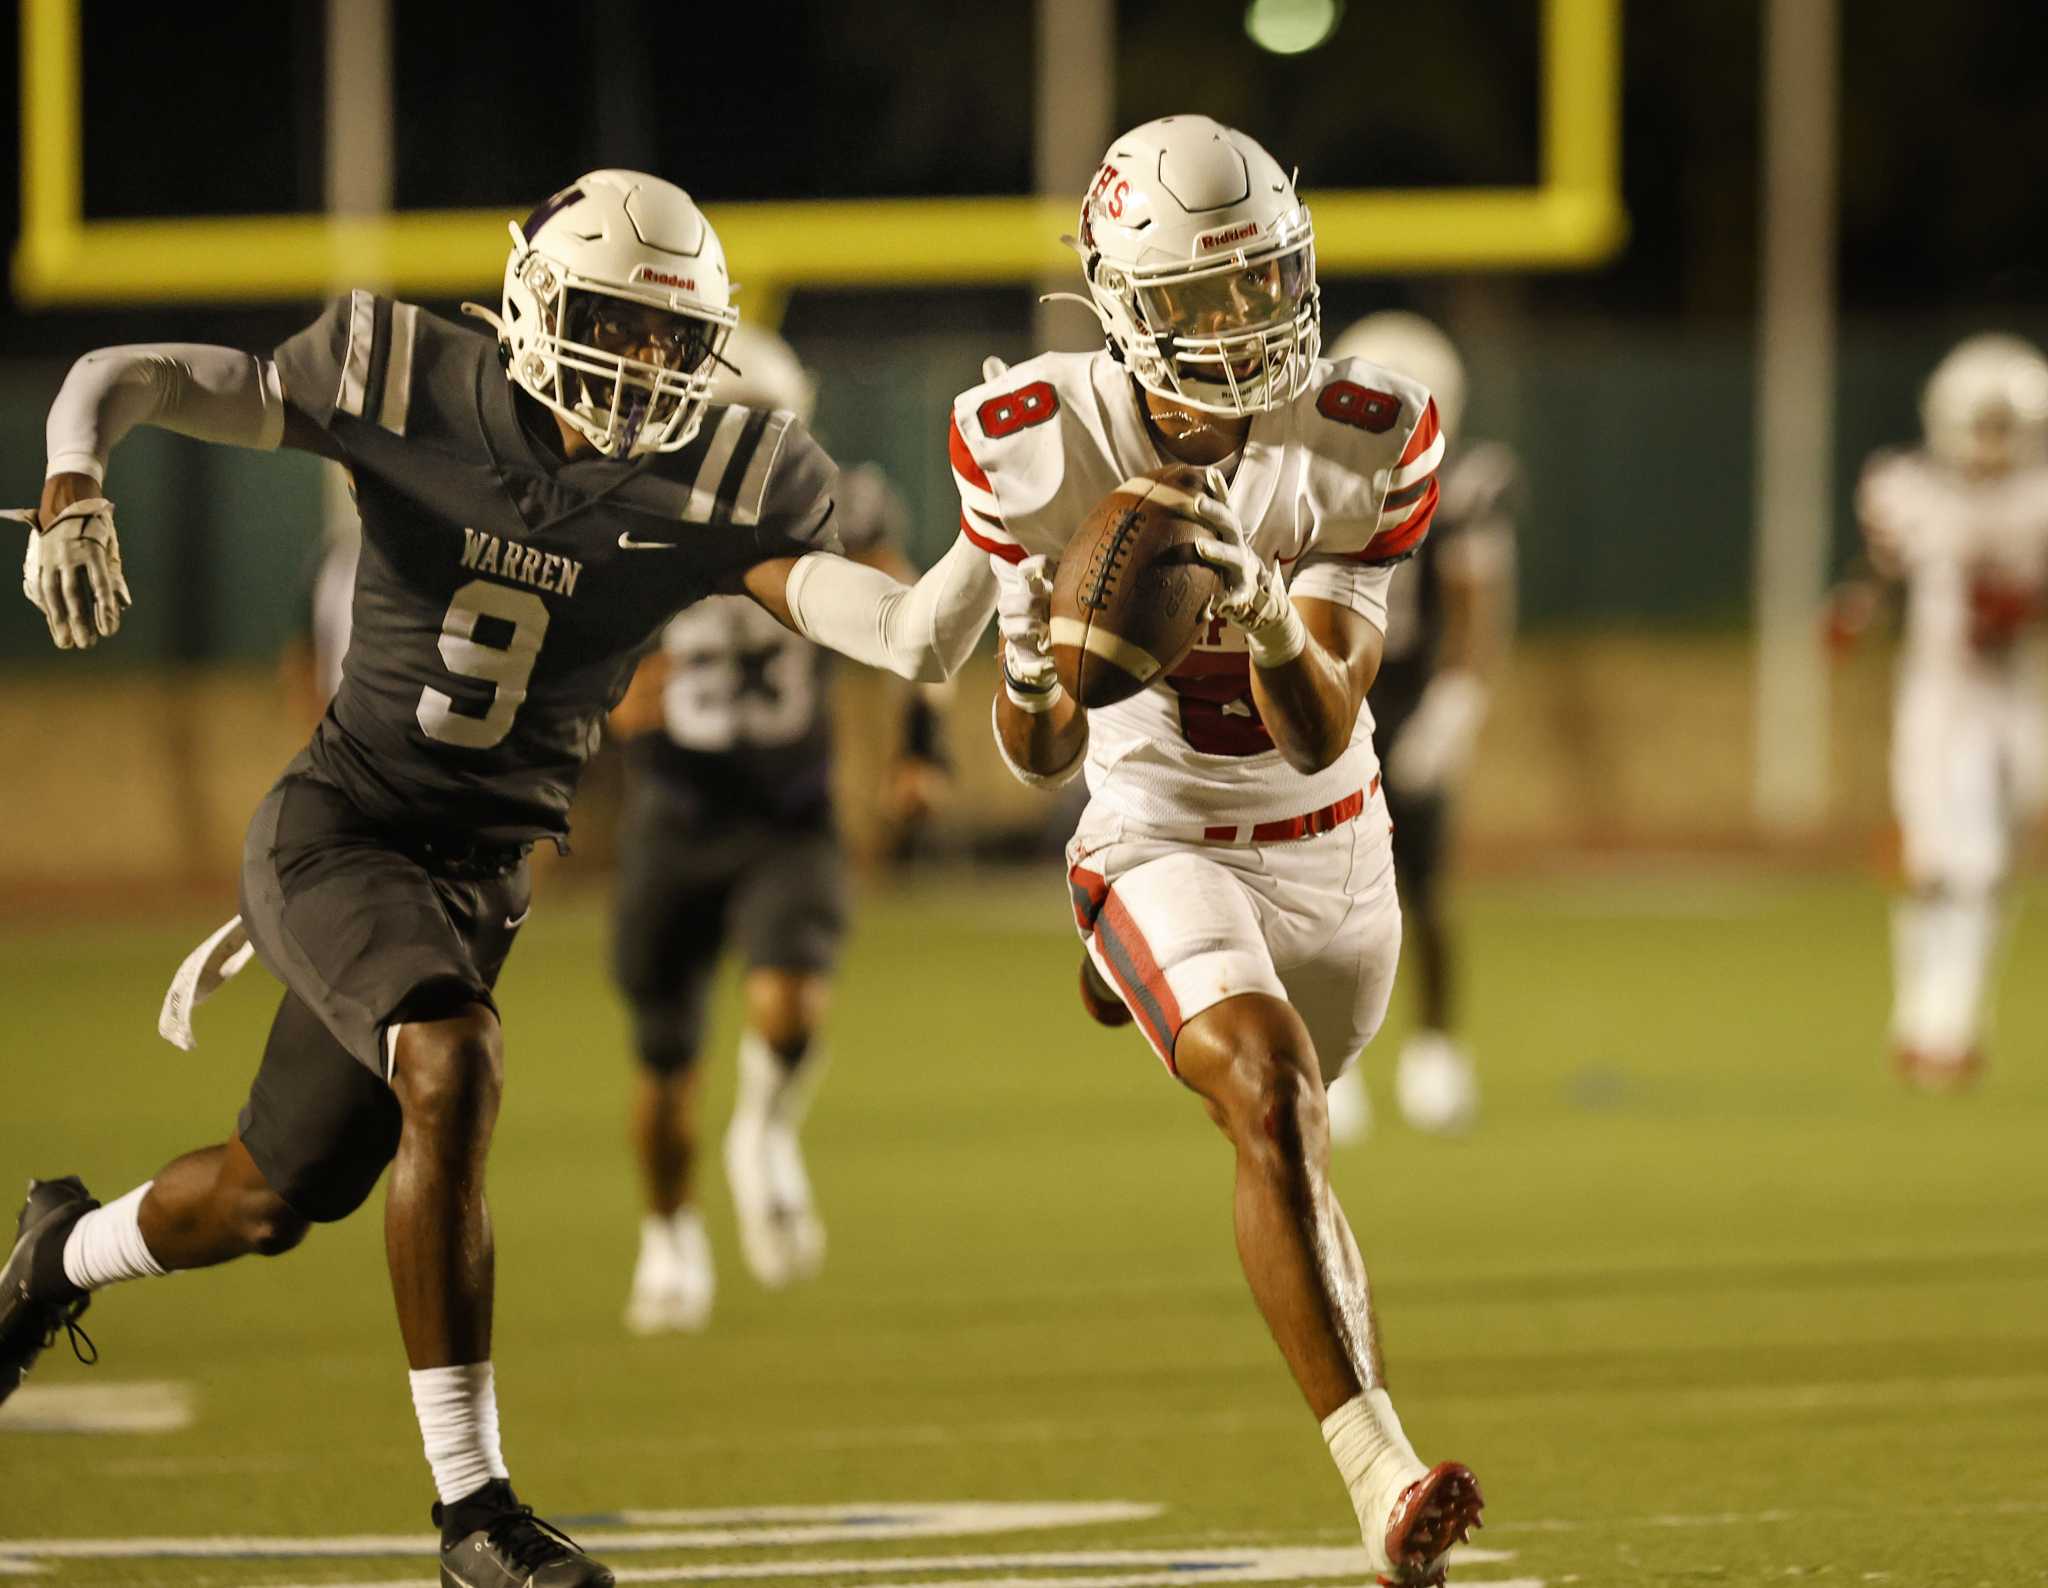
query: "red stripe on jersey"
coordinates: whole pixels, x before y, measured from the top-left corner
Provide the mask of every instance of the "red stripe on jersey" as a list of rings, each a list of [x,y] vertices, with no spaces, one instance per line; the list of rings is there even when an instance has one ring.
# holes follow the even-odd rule
[[[1426,538],[1440,495],[1437,479],[1432,475],[1428,481],[1427,489],[1421,500],[1401,523],[1374,536],[1357,558],[1367,562],[1379,562],[1403,557],[1413,552]]]
[[[1015,565],[1027,559],[1023,548],[1013,541],[993,539],[988,533],[977,530],[964,512],[960,519],[961,533],[978,548]]]
[[[1440,428],[1436,405],[1432,397],[1426,404],[1423,414],[1418,420],[1396,465],[1397,470],[1414,462],[1426,452],[1439,436]]]
[[[949,415],[948,453],[952,468],[970,484],[993,495],[992,485],[986,473],[975,460],[962,436],[955,417]]]

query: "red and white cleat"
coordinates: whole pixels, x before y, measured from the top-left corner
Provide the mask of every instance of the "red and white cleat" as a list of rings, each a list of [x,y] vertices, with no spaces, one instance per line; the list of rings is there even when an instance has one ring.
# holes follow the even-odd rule
[[[1458,1462],[1442,1462],[1404,1490],[1392,1509],[1385,1534],[1385,1548],[1394,1571],[1377,1579],[1386,1588],[1440,1588],[1447,1582],[1447,1556],[1452,1547],[1467,1540],[1471,1529],[1483,1525],[1480,1520],[1484,1502],[1479,1483],[1470,1469]]]
[[[1969,1090],[1980,1080],[1984,1067],[1983,1052],[1975,1046],[1954,1054],[1903,1046],[1896,1047],[1894,1054],[1895,1067],[1902,1081],[1915,1090],[1937,1094],[1953,1094]]]

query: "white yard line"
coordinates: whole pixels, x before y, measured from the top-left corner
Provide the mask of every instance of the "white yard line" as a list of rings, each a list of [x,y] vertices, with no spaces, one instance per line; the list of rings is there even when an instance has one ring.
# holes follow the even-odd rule
[[[727,1549],[968,1536],[1112,1524],[1152,1519],[1164,1509],[1155,1503],[1117,1502],[966,1502],[919,1505],[888,1504],[765,1508],[769,1514],[755,1526],[675,1526],[604,1531],[613,1518],[567,1519],[572,1527],[587,1530],[610,1552]],[[366,1558],[430,1554],[435,1546],[433,1535],[409,1533],[321,1537],[227,1536],[0,1540],[0,1560]],[[628,1513],[616,1519],[622,1523],[637,1515],[683,1523],[748,1516],[748,1511]]]
[[[1244,1584],[1344,1580],[1363,1583],[1369,1571],[1359,1549],[1251,1549],[1108,1551],[775,1561],[617,1569],[619,1583],[687,1583],[740,1580],[884,1577],[867,1588],[934,1588],[935,1577],[942,1588],[1160,1588],[1194,1582]],[[271,1584],[265,1588],[411,1588],[422,1579],[406,1578],[339,1584]],[[1512,1552],[1460,1548],[1452,1560],[1460,1568],[1504,1563]],[[1470,1580],[1459,1576],[1466,1588],[1546,1588],[1541,1578]],[[611,1541],[591,1539],[592,1548],[611,1548]],[[1115,1568],[1148,1566],[1162,1569],[1126,1571]],[[959,1577],[960,1573],[998,1573],[1002,1575]],[[905,1573],[900,1579],[888,1580],[888,1573]]]
[[[168,1381],[135,1381],[23,1386],[0,1407],[0,1433],[144,1434],[174,1432],[192,1424],[196,1399],[190,1384]]]

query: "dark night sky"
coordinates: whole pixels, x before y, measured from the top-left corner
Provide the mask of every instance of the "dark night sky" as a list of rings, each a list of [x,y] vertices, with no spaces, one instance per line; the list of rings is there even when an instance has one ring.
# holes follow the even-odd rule
[[[829,7],[769,3],[727,7],[597,0],[579,7],[400,5],[398,79],[400,204],[521,206],[597,163],[648,163],[714,204],[741,197],[1021,191],[1029,182],[1031,7],[852,0]],[[1845,311],[1929,311],[1960,303],[2038,307],[2048,300],[2048,208],[2038,201],[2038,175],[2048,151],[2048,7],[2026,0],[1937,8],[1901,0],[1854,0],[1844,6],[1842,279]],[[1244,41],[1241,4],[1120,0],[1116,122],[1197,107],[1244,126],[1302,169],[1305,187],[1525,183],[1535,175],[1537,0],[1445,0],[1405,7],[1353,0],[1335,38],[1304,58],[1267,57]],[[318,201],[320,7],[232,0],[195,11],[88,0],[88,211],[104,215],[303,208]],[[1755,0],[1638,0],[1626,8],[1624,162],[1633,237],[1623,257],[1597,273],[1533,280],[1536,305],[1709,321],[1747,317],[1754,297],[1759,7]],[[123,316],[18,316],[6,310],[10,352],[73,346],[88,329],[118,329]],[[0,200],[10,238],[16,213],[17,23],[12,6],[0,51],[0,100],[10,132]],[[180,329],[160,309],[149,316],[157,336]],[[222,310],[190,311],[218,327]]]

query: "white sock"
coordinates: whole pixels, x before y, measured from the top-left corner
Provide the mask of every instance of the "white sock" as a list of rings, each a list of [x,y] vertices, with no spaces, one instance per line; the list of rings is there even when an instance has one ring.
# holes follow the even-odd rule
[[[794,1128],[800,1125],[825,1062],[822,1045],[814,1038],[796,1064],[787,1063],[759,1034],[747,1029],[740,1039],[735,1113],[752,1113]]]
[[[666,1264],[672,1260],[675,1252],[675,1239],[670,1219],[654,1213],[645,1213],[641,1221],[640,1262],[642,1266],[653,1264]]]
[[[656,1219],[649,1222],[660,1224],[675,1256],[685,1264],[704,1264],[709,1262],[708,1238],[700,1215],[693,1205],[683,1205],[665,1221]]]
[[[139,1207],[153,1181],[145,1183],[115,1201],[84,1215],[75,1223],[67,1237],[63,1253],[64,1274],[74,1284],[88,1291],[122,1280],[162,1276],[167,1272],[150,1252],[139,1229]]]
[[[487,1362],[412,1371],[408,1378],[427,1457],[441,1502],[448,1505],[471,1494],[491,1480],[509,1477],[500,1448],[500,1434],[492,1364]]]
[[[1394,1503],[1406,1487],[1429,1472],[1411,1447],[1385,1390],[1372,1388],[1347,1402],[1321,1421],[1322,1432],[1350,1495],[1369,1554],[1378,1570],[1389,1569],[1385,1554],[1385,1528]]]
[[[1894,910],[1895,983],[1894,1040],[1936,1059],[1958,1059],[1976,1045],[1980,1035],[1989,969],[1996,950],[1998,930],[1997,909],[1989,896],[1981,893],[1951,893],[1901,900]]]

